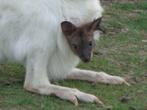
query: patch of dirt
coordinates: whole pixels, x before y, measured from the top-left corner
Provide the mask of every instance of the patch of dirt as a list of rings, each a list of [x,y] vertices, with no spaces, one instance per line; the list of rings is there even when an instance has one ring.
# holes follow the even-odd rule
[[[101,2],[105,2],[116,3],[114,2],[121,3],[137,3],[141,1],[142,0],[101,0]]]
[[[129,96],[123,96],[120,98],[120,102],[125,103],[129,102],[132,98]]]
[[[6,108],[0,108],[0,110],[32,110],[32,107],[30,106],[23,106],[25,107],[21,106],[21,108],[19,105],[18,107]]]
[[[129,110],[139,110],[137,108],[132,106],[133,107],[129,107]]]
[[[18,83],[22,84],[23,82],[23,80],[22,79],[18,79],[12,78],[13,79],[9,79],[0,81],[0,86],[8,86]]]

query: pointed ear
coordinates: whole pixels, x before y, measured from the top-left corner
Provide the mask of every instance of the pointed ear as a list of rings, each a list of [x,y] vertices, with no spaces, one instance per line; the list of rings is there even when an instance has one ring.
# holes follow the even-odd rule
[[[104,34],[105,32],[105,30],[101,27],[100,23],[101,25],[102,17],[99,18],[95,20],[91,23],[90,30],[94,31],[98,30],[103,32]]]
[[[99,18],[95,20],[94,20],[92,24],[94,29],[96,30],[100,25],[102,20],[102,17]]]
[[[77,29],[75,25],[68,21],[65,21],[61,23],[62,32],[63,32],[65,36],[69,36]]]

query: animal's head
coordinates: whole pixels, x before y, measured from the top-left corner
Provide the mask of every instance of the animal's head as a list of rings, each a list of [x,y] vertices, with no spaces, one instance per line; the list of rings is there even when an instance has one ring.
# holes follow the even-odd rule
[[[95,44],[94,39],[94,31],[98,30],[102,31],[102,29],[100,27],[101,19],[103,18],[99,18],[97,19],[92,22],[86,24],[79,27],[76,27],[75,25],[68,21],[65,21],[61,23],[61,26],[63,34],[65,35],[68,42],[72,50],[76,55],[80,57],[80,59],[84,62],[89,62],[91,58],[93,53],[93,49]]]

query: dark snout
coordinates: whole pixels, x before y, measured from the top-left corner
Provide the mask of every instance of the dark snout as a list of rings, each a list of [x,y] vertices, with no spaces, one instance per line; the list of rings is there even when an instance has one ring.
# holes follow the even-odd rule
[[[91,50],[86,49],[86,50],[83,51],[81,58],[82,61],[86,63],[90,62],[91,58],[91,54],[92,54]]]
[[[90,62],[91,58],[84,58],[81,60],[85,63],[86,63]]]

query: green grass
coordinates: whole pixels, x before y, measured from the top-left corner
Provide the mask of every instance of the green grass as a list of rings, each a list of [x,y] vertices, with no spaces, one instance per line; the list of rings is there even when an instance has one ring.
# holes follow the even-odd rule
[[[147,0],[141,0],[138,4],[130,3],[122,3],[124,4],[117,3],[112,3],[111,7],[106,6],[106,11],[104,15],[104,24],[107,29],[107,34],[103,36],[97,44],[95,51],[102,53],[99,55],[95,55],[91,63],[87,64],[81,64],[80,67],[85,69],[89,69],[97,71],[104,71],[110,74],[118,75],[122,76],[127,77],[132,85],[130,88],[124,85],[120,86],[97,84],[94,85],[90,83],[81,81],[60,81],[59,84],[63,86],[72,87],[77,88],[85,92],[94,94],[100,98],[105,104],[113,107],[113,110],[134,110],[130,107],[134,107],[138,110],[147,110],[147,42],[143,42],[147,39]],[[60,100],[59,98],[46,96],[42,96],[34,94],[27,92],[23,89],[23,83],[25,72],[24,68],[22,66],[15,64],[6,64],[0,66],[0,110],[61,110],[105,110],[102,108],[98,107],[94,104],[87,104],[80,101],[80,106],[76,107],[67,101]],[[128,102],[124,103],[121,102],[120,99],[123,96],[128,96],[132,98]]]
[[[119,3],[114,3],[113,7],[117,8],[115,9],[129,10],[134,10],[132,9],[136,10],[140,9],[145,10],[147,10],[147,4],[146,0],[140,0],[143,2],[133,3],[123,3],[125,4]]]

